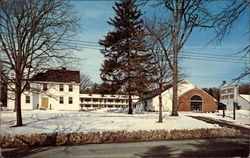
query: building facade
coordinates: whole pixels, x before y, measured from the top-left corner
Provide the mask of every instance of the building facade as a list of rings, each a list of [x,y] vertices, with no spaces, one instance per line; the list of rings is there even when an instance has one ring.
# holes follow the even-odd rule
[[[88,109],[105,108],[127,108],[128,106],[128,95],[119,95],[101,94],[80,94],[80,108],[83,109]],[[137,101],[138,101],[138,97],[136,96],[132,96],[132,105],[134,108]]]
[[[213,97],[209,95],[204,91],[198,88],[194,88],[194,89],[188,91],[180,96],[179,97],[179,106],[178,110],[181,111],[193,111],[210,112],[215,112],[217,109],[217,102]]]
[[[46,109],[57,110],[81,110],[86,109],[109,108],[128,108],[128,95],[121,95],[99,94],[80,94],[80,72],[78,71],[67,70],[64,68],[61,69],[53,70],[50,69],[45,72],[39,73],[35,75],[31,78],[29,83],[24,91],[21,96],[21,110],[34,110],[41,109],[48,110]],[[13,110],[15,106],[15,95],[14,91],[8,91],[7,109]],[[132,105],[135,107],[136,102],[138,101],[138,97],[132,95]],[[15,89],[13,84],[11,89]]]
[[[215,112],[217,109],[217,100],[201,89],[195,86],[186,80],[183,80],[178,83],[178,103],[179,103],[178,107],[178,111],[191,111],[210,112]],[[150,111],[159,111],[159,100],[158,93],[156,92],[143,97],[142,98],[140,102],[138,103],[141,108],[142,106],[145,110]],[[167,87],[162,93],[163,112],[164,111],[172,111],[172,100],[173,88],[171,87]]]
[[[28,110],[44,109],[65,110],[79,110],[79,93],[80,75],[80,71],[75,71],[67,70],[64,68],[59,70],[48,70],[45,72],[34,75],[31,79],[25,90],[21,96],[21,109]],[[14,109],[15,105],[15,96],[13,91],[8,91],[8,95],[7,108],[10,109]]]
[[[239,109],[245,110],[249,110],[250,112],[250,95],[248,94],[239,94],[238,97],[238,103]]]

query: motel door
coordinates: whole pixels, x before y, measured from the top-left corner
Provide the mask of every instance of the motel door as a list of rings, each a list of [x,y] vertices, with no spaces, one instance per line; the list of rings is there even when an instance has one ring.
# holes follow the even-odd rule
[[[48,98],[42,98],[42,102],[41,105],[42,103],[41,107],[45,109],[49,108],[48,107]]]

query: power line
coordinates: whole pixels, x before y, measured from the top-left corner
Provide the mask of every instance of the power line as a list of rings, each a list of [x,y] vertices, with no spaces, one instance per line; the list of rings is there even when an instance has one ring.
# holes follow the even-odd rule
[[[186,55],[187,54],[183,55],[185,54],[179,56],[185,57],[189,57],[194,58],[192,57],[196,58],[199,57],[197,58],[209,59],[213,59],[217,60],[217,59],[230,61],[237,62],[235,61],[240,62],[247,62],[250,60],[239,58],[230,58],[222,57],[218,58],[218,57],[209,56],[195,55],[192,54]]]
[[[195,60],[202,60],[218,62],[222,62],[237,63],[244,63],[249,61],[249,60],[241,58],[241,57],[230,55],[232,56],[228,56],[217,54],[201,53],[186,51],[180,51],[182,52],[180,55],[181,58]],[[81,48],[90,49],[94,49],[99,50],[103,48],[96,42],[91,41],[75,40],[70,40],[72,41],[67,41],[67,43],[63,45],[71,46],[69,47],[75,47],[81,49]],[[183,52],[187,53],[189,54],[182,54]],[[235,60],[239,60],[240,61],[235,61]]]
[[[239,58],[237,59],[238,58],[233,59],[221,58],[205,56],[193,56],[183,55],[181,56],[180,57],[180,58],[189,59],[194,59],[199,60],[197,59],[208,61],[212,61],[217,62],[219,61],[231,63],[243,63],[248,62],[247,60],[243,60]],[[82,49],[80,48],[91,49],[99,50],[102,48],[84,46],[77,46],[77,48]],[[237,61],[234,60],[239,60]]]
[[[246,63],[241,61],[237,62],[224,60],[217,59],[216,61],[216,59],[212,60],[212,59],[201,58],[197,58],[191,57],[193,58],[189,57],[180,57],[183,59],[193,60],[197,60],[201,61],[199,60],[205,61],[218,62],[233,63],[237,64],[241,63],[243,64]]]
[[[194,55],[208,57],[206,56],[216,57],[232,59],[244,60],[244,58],[237,56],[230,55],[230,56],[221,55],[217,54],[201,53],[194,52],[180,51],[182,52],[189,53],[187,54],[183,54],[186,55]],[[82,46],[87,47],[85,46],[92,47],[99,49],[100,49],[104,48],[102,47],[98,44],[88,44],[90,43],[94,43],[96,42],[83,43],[86,42],[87,41],[81,41],[82,43],[79,43],[68,41],[67,46],[68,44],[73,47],[75,46],[77,47]]]
[[[75,40],[69,39],[71,40],[67,39],[62,39],[63,41],[72,42],[70,41],[74,42],[87,43],[100,45],[99,44],[98,42],[91,41],[79,40]]]
[[[99,43],[97,42],[92,41],[80,40],[74,40],[62,39],[65,41],[69,42],[73,44],[80,45],[85,44],[83,45],[90,44],[96,47],[100,47]],[[228,54],[225,56],[226,55],[216,54],[206,53],[202,53],[187,51],[181,51],[181,53],[195,54],[200,55],[208,55],[221,57],[234,57],[232,58],[236,57],[237,59],[237,57],[241,58],[241,57],[233,55],[233,54],[228,56]]]
[[[206,56],[220,57],[225,58],[239,59],[242,60],[243,58],[239,56],[231,55],[227,56],[229,55],[212,54],[208,53],[201,53],[193,52],[187,51],[189,52],[185,51],[180,51],[183,52],[187,53],[187,55],[191,55],[189,54],[193,55]]]

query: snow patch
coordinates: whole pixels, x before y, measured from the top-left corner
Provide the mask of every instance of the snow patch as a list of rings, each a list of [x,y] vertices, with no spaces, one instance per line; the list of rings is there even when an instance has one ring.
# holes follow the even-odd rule
[[[43,111],[39,110],[29,111],[22,111],[23,123],[27,126],[17,127],[9,127],[16,124],[16,113],[9,111],[1,111],[1,134],[22,134],[45,133],[53,133],[57,132],[61,133],[84,132],[91,132],[114,131],[120,131],[125,130],[129,131],[148,130],[154,130],[163,129],[167,130],[180,129],[189,129],[212,128],[221,128],[217,125],[209,124],[186,116],[182,114],[177,117],[171,117],[169,112],[163,112],[163,123],[157,123],[158,119],[158,113],[140,111],[136,109],[134,115],[128,115],[127,112],[128,109],[98,109],[100,110],[84,111],[77,112],[67,111],[55,111],[51,110]]]

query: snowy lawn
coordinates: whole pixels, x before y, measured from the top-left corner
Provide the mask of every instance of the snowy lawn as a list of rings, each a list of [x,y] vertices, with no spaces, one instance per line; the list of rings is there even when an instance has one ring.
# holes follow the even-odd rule
[[[210,117],[214,119],[216,119],[228,121],[234,124],[237,124],[245,126],[249,128],[250,126],[250,111],[246,110],[238,110],[237,109],[235,118],[237,119],[233,120],[233,111],[225,111],[225,116],[223,119],[223,112],[221,109],[219,112],[213,113],[202,113],[186,112],[178,112],[182,115],[186,115],[199,116],[203,116]]]
[[[40,110],[28,111],[22,111],[23,123],[27,126],[19,127],[10,127],[15,125],[16,114],[11,111],[1,111],[1,134],[21,134],[44,133],[50,133],[61,132],[65,133],[76,132],[87,132],[108,131],[112,131],[125,130],[130,131],[147,130],[166,129],[164,130],[181,129],[186,129],[209,128],[220,128],[219,126],[211,124],[206,123],[186,116],[182,114],[177,117],[170,117],[168,113],[163,113],[164,120],[163,118],[164,123],[156,123],[158,120],[158,113],[139,113],[131,115],[126,114],[126,112],[120,110],[116,110],[100,109],[101,110],[93,111],[70,112],[68,111],[50,111],[52,110],[44,111]]]

